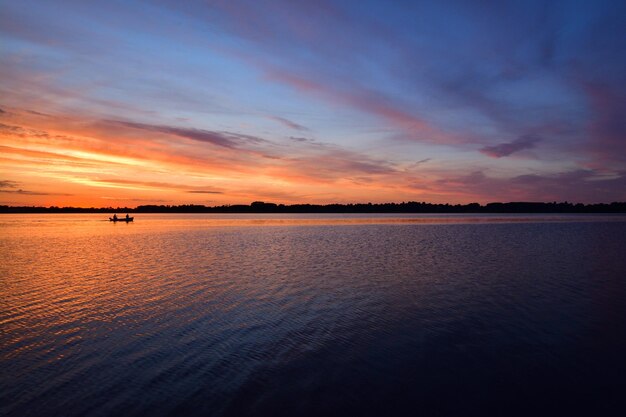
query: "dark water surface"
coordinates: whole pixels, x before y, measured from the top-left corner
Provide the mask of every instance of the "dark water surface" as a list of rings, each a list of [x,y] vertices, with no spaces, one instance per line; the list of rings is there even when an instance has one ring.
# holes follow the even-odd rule
[[[619,415],[625,405],[623,385],[626,381],[626,218],[617,216],[285,216],[137,215],[135,224],[110,224],[100,215],[2,215],[0,221],[0,416],[253,416],[522,415]]]

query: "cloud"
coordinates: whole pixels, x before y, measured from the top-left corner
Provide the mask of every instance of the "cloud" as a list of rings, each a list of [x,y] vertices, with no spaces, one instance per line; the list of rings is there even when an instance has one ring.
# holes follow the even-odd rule
[[[84,116],[67,114],[44,120],[33,119],[28,111],[20,111],[23,120],[18,121],[22,126],[0,124],[0,153],[16,154],[28,164],[54,163],[58,165],[97,164],[103,166],[130,166],[159,165],[163,167],[203,170],[209,168],[214,172],[248,172],[253,165],[251,159],[259,155],[259,151],[251,148],[250,143],[262,145],[262,139],[249,135],[231,133],[232,141],[242,144],[237,148],[221,146],[213,148],[198,145],[206,142],[196,141],[188,146],[181,146],[173,134],[161,132],[165,138],[155,138],[141,133],[138,128],[149,128],[151,125],[128,122],[121,124],[117,121],[95,120]],[[16,157],[12,162],[19,163]],[[4,143],[12,146],[3,146]]]
[[[175,139],[175,134],[196,134],[201,130],[162,125],[153,125],[125,120],[91,119],[74,115],[66,115],[53,119],[31,121],[31,117],[25,116],[21,126],[6,126],[7,138],[14,137],[11,146],[0,146],[0,152],[18,155],[11,162],[15,170],[26,169],[37,175],[42,175],[41,167],[53,170],[63,179],[92,187],[106,187],[149,191],[157,189],[188,193],[194,191],[232,196],[233,186],[227,190],[196,181],[178,184],[167,182],[168,172],[191,173],[196,179],[209,174],[213,177],[235,179],[236,183],[261,183],[269,178],[285,182],[287,186],[301,187],[305,184],[328,186],[368,174],[378,178],[398,172],[394,163],[359,152],[307,138],[292,137],[300,146],[286,146],[250,135],[227,132],[200,131],[204,133],[219,134],[232,142],[212,149],[201,145],[204,141],[181,146]],[[153,131],[164,134],[163,138],[153,138],[140,131]],[[106,173],[119,173],[115,177]],[[23,143],[29,149],[21,149]]]
[[[228,132],[203,130],[205,129],[190,128],[162,125],[154,125],[128,121],[106,120],[106,122],[122,126],[153,132],[173,135],[226,148],[233,149],[239,147],[243,142],[261,143],[268,141],[255,136]]]
[[[159,203],[164,203],[169,202],[172,200],[156,199],[152,199],[154,198],[148,199],[135,198],[115,197],[106,196],[102,196],[98,198],[105,200],[126,201],[130,201],[142,203],[148,203],[152,204]]]
[[[24,110],[27,112],[34,115],[38,116],[49,117],[54,117],[48,114],[32,110]]]
[[[41,192],[26,190],[17,187],[21,184],[17,182],[9,180],[0,180],[0,193],[13,194],[23,195],[40,196],[72,196],[72,194],[58,193]]]
[[[423,164],[432,160],[432,158],[426,158],[415,162],[414,165],[418,165]]]
[[[36,192],[20,189],[16,190],[12,190],[0,189],[0,193],[10,193],[14,194],[31,195],[40,195],[38,196],[45,195],[51,195],[47,193],[44,193]]]
[[[431,159],[433,158],[425,158],[414,162],[407,166],[408,167],[403,170],[406,172],[410,172],[419,168],[423,165],[433,160]]]
[[[9,125],[1,123],[0,124],[0,132],[2,132],[14,134],[23,134],[26,130],[18,126]]]
[[[200,193],[223,194],[223,192],[218,190],[195,190],[199,186],[194,186],[183,184],[153,181],[149,181],[131,180],[119,178],[110,178],[106,179],[94,179],[90,181],[105,184],[136,186],[162,189],[183,190],[188,193]]]
[[[0,180],[0,189],[5,188],[17,188],[18,184],[17,182],[8,180]]]
[[[292,129],[302,131],[306,131],[310,130],[308,128],[304,126],[282,117],[276,116],[268,116],[269,119],[276,121]]]
[[[313,140],[308,138],[302,137],[298,137],[290,136],[289,139],[294,141],[297,142],[302,142],[300,143],[308,142],[312,142]]]
[[[48,132],[43,130],[20,126],[3,124],[4,123],[0,123],[0,134],[12,135],[23,138],[29,138],[52,139],[67,139],[67,137],[58,135],[54,135]]]
[[[192,128],[185,128],[160,125],[152,125],[129,121],[115,121],[107,120],[106,122],[114,125],[186,137],[202,142],[208,142],[237,152],[227,152],[222,156],[239,165],[237,169],[257,167],[257,172],[261,171],[275,175],[280,178],[296,178],[300,181],[313,182],[323,182],[334,181],[357,175],[386,175],[397,172],[395,166],[388,161],[372,158],[365,154],[346,150],[338,146],[319,143],[310,138],[290,137],[290,139],[303,144],[296,154],[276,154],[276,144],[256,136],[230,132],[204,130]],[[144,183],[136,185],[151,186],[168,186],[172,188],[187,188],[189,193],[195,190],[188,186],[184,186],[161,183]],[[259,157],[272,160],[271,166],[262,163]],[[255,144],[261,146],[256,150],[243,145]],[[268,147],[272,148],[272,153],[267,152]],[[218,193],[212,189],[210,193]],[[116,180],[117,184],[122,180]]]
[[[406,131],[413,133],[420,132],[434,134],[439,132],[425,120],[411,113],[396,100],[382,93],[351,85],[347,88],[341,88],[333,87],[326,83],[315,81],[310,77],[283,70],[258,63],[259,67],[264,71],[268,79],[279,82],[301,92],[314,95],[332,103],[350,106],[360,111],[374,115]],[[435,140],[430,135],[428,140]]]
[[[20,195],[43,196],[72,196],[72,194],[61,193],[57,193],[39,192],[20,189],[15,190],[1,189],[0,188],[0,193],[18,194]]]
[[[537,142],[541,141],[540,137],[533,135],[524,135],[513,141],[492,146],[487,146],[481,149],[480,152],[488,156],[496,158],[504,157],[523,150],[534,148]]]
[[[484,202],[495,201],[568,201],[589,203],[594,202],[626,201],[626,171],[614,172],[609,175],[597,170],[578,169],[551,174],[525,174],[507,178],[487,176],[481,169],[465,175],[450,175],[425,185],[420,184],[417,186],[439,193],[466,197]]]
[[[38,163],[43,161],[47,163],[61,163],[66,165],[85,166],[93,165],[93,161],[85,158],[78,157],[52,152],[40,151],[28,149],[12,147],[0,145],[0,152],[9,155],[16,155],[27,160],[32,160]],[[119,165],[118,163],[112,162],[107,162],[113,165]]]
[[[317,182],[334,182],[365,175],[380,177],[399,173],[394,164],[384,160],[374,159],[368,156],[339,148],[322,146],[317,148],[315,153],[291,158],[281,167],[274,167],[273,169],[279,177],[290,178],[294,181]]]

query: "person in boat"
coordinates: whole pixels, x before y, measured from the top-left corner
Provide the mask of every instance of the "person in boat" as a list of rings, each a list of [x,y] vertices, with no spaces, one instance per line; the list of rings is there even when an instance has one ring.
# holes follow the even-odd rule
[[[117,215],[115,214],[114,213],[113,218],[114,221],[117,220]]]
[[[129,218],[129,214],[127,213],[125,217],[125,218],[128,222]]]

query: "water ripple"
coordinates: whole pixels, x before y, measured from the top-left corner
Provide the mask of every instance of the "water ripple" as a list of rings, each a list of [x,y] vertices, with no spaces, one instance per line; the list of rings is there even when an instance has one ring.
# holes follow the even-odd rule
[[[220,415],[435,415],[568,413],[581,410],[607,415],[623,406],[619,382],[626,371],[623,352],[626,347],[626,256],[626,223],[618,217],[571,217],[419,218],[255,219],[149,216],[133,225],[111,225],[94,217],[69,215],[42,222],[30,217],[1,219],[0,256],[0,414],[9,416]]]

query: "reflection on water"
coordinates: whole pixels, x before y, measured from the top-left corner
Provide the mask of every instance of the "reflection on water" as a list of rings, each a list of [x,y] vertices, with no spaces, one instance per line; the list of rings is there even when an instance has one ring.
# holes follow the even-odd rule
[[[13,416],[164,415],[372,415],[565,414],[578,411],[607,415],[624,405],[618,385],[625,375],[626,321],[626,218],[619,216],[476,215],[472,216],[332,215],[137,215],[135,224],[111,224],[104,215],[3,215],[0,223],[0,414]]]
[[[447,214],[401,214],[391,213],[389,214],[224,214],[139,214],[140,222],[131,224],[120,223],[119,227],[132,226],[151,231],[173,228],[190,228],[232,226],[292,226],[380,224],[450,224],[554,222],[626,222],[626,215],[614,214]],[[67,233],[119,233],[119,230],[111,229],[108,225],[118,225],[109,221],[107,215],[97,214],[68,214],[23,215],[3,215],[0,219],[0,227],[9,227],[14,228],[35,227],[40,234],[47,228],[68,227]]]

